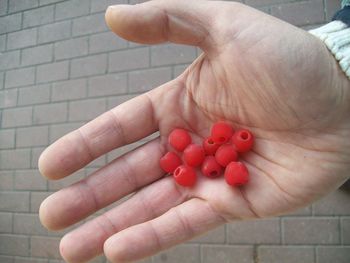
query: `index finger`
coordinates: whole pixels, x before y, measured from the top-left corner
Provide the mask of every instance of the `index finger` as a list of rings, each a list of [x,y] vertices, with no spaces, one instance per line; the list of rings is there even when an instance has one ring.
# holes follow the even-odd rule
[[[152,101],[147,93],[128,101],[101,115],[92,121],[66,135],[58,140],[46,149],[39,158],[39,170],[45,176],[51,179],[60,179],[78,170],[100,156],[114,149],[136,141],[153,133],[158,129],[158,125],[155,119]]]

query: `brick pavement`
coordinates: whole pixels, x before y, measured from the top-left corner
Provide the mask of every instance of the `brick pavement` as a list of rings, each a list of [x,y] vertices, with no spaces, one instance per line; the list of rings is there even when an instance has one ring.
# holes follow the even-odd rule
[[[59,238],[65,232],[51,233],[40,225],[37,213],[41,201],[51,193],[78,180],[139,143],[114,151],[92,163],[88,167],[70,178],[54,182],[47,182],[37,172],[37,160],[40,153],[48,144],[92,118],[132,97],[169,80],[180,74],[199,52],[196,48],[165,44],[152,47],[130,43],[113,35],[104,23],[104,9],[112,3],[136,3],[141,1],[133,0],[0,0],[0,234],[0,263],[62,263],[58,250]],[[157,263],[163,262],[172,263],[258,263],[350,263],[350,191],[338,190],[324,199],[291,215],[258,221],[236,223],[220,227],[203,236],[143,261]],[[339,0],[246,0],[240,1],[306,29],[325,23],[339,7]],[[105,262],[105,258],[101,256],[92,262]]]

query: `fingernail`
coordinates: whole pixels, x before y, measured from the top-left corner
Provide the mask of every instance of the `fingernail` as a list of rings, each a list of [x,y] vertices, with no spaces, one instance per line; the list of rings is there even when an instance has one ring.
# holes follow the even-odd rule
[[[107,7],[107,11],[108,9],[112,9],[116,8],[116,5],[111,5]]]

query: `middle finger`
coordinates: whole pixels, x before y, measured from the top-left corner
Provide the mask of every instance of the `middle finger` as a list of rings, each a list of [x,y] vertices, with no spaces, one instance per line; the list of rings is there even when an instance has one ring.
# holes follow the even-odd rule
[[[88,177],[76,183],[53,194],[43,201],[40,207],[40,218],[43,224],[48,228],[54,230],[58,230],[69,226],[85,218],[100,209],[112,203],[133,192],[143,186],[149,184],[163,176],[164,174],[159,165],[159,160],[166,149],[160,143],[160,139],[157,138],[118,158],[113,161],[92,174]]]

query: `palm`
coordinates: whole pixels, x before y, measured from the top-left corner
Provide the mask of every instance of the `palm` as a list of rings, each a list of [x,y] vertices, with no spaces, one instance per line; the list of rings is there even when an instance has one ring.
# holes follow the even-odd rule
[[[347,109],[342,97],[345,85],[335,83],[333,77],[337,72],[337,68],[324,47],[317,40],[300,30],[250,9],[245,10],[239,14],[252,17],[252,21],[263,21],[263,25],[253,22],[247,26],[241,26],[237,32],[230,22],[221,24],[209,49],[204,43],[204,53],[177,79],[111,111],[90,124],[60,140],[42,156],[40,165],[43,173],[52,178],[59,178],[75,171],[96,157],[114,148],[139,139],[155,131],[160,130],[160,137],[104,167],[85,180],[55,194],[42,204],[41,219],[49,228],[62,228],[78,221],[97,210],[134,191],[139,190],[131,199],[78,229],[67,236],[61,244],[61,254],[73,261],[82,261],[102,252],[102,246],[106,239],[105,252],[112,261],[117,259],[132,260],[145,256],[192,237],[233,218],[263,217],[286,213],[307,204],[338,186],[346,178],[341,176],[348,167],[349,146],[343,145],[350,133],[349,122],[344,122]],[[247,186],[240,188],[233,188],[225,184],[222,178],[210,180],[201,176],[193,189],[177,187],[169,177],[164,177],[157,162],[167,147],[167,136],[174,127],[182,127],[190,130],[195,141],[199,141],[209,134],[209,128],[215,121],[223,119],[230,122],[236,127],[248,127],[256,135],[256,143],[252,152],[241,156],[251,173],[251,180]],[[130,27],[136,30],[138,21],[130,21],[119,13],[121,27],[114,30],[127,39],[149,43],[164,41],[150,39],[145,24],[141,30],[122,31]],[[196,36],[173,36],[169,33],[168,37],[179,43],[197,43]],[[229,3],[215,3],[215,8],[226,7],[231,8]],[[130,251],[127,247],[130,241],[139,251]],[[276,32],[285,32],[287,37],[277,37]],[[183,23],[177,26],[184,32]],[[288,48],[280,43],[289,43]],[[116,177],[115,171],[121,171]],[[76,244],[79,239],[83,244]]]
[[[224,119],[231,122],[237,127],[244,126],[253,130],[257,138],[256,145],[253,152],[245,155],[242,159],[248,164],[253,180],[247,187],[240,189],[231,189],[221,180],[214,181],[203,179],[200,185],[194,189],[192,195],[206,200],[219,212],[231,218],[271,216],[288,212],[305,205],[339,185],[330,183],[327,176],[343,166],[332,165],[327,159],[334,142],[331,137],[327,142],[327,135],[330,130],[337,130],[342,124],[335,122],[331,118],[337,102],[338,91],[325,81],[330,77],[324,76],[315,68],[313,72],[307,71],[310,61],[306,61],[301,53],[297,58],[290,56],[290,49],[284,51],[279,44],[279,39],[275,36],[261,40],[261,36],[253,34],[239,40],[245,43],[244,48],[236,45],[234,40],[228,42],[229,47],[224,47],[225,52],[210,58],[204,54],[178,79],[177,92],[171,93],[174,97],[169,97],[169,101],[174,101],[176,105],[184,105],[176,111],[183,113],[176,122],[191,130],[199,137],[204,138],[209,132],[209,127],[217,120]],[[296,51],[303,45],[309,45],[313,47],[309,56],[321,63],[326,64],[326,59],[322,60],[321,52],[327,52],[318,41],[304,32],[280,21],[270,21],[275,30],[289,30],[292,38],[282,40],[295,42],[292,48]],[[166,112],[164,116],[165,136],[169,130]],[[334,153],[333,158],[342,160],[341,153]],[[237,59],[241,53],[245,54],[243,62]],[[303,43],[299,42],[295,34],[304,35],[301,39]],[[346,138],[339,135],[338,148],[343,143],[341,138]],[[312,145],[320,145],[318,140],[325,141],[320,147],[316,148]],[[272,52],[276,53],[274,61],[269,57]],[[304,77],[304,85],[300,85],[300,76]],[[220,196],[211,194],[217,191],[221,192]],[[316,165],[320,161],[325,165]],[[163,121],[161,117],[160,122],[162,128]],[[294,63],[299,68],[293,68]],[[318,95],[323,90],[324,95]],[[319,79],[319,84],[314,82]],[[282,72],[290,72],[289,75]]]

